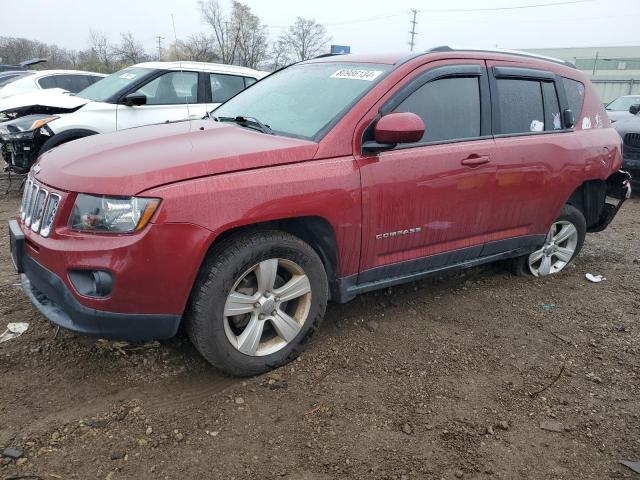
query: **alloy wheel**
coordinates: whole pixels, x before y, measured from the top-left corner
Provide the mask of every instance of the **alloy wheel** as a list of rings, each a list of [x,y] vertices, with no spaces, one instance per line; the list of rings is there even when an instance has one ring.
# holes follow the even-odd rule
[[[309,279],[301,267],[291,260],[275,258],[259,262],[244,272],[236,282],[227,297],[224,309],[224,329],[229,342],[241,353],[251,356],[263,356],[277,352],[293,341],[306,322],[311,306],[311,288]]]
[[[544,244],[540,249],[529,255],[528,262],[529,268],[532,274],[537,277],[544,276],[559,272],[567,265],[574,255],[578,242],[578,232],[576,228],[572,223],[565,220],[561,220],[554,223],[551,227]]]

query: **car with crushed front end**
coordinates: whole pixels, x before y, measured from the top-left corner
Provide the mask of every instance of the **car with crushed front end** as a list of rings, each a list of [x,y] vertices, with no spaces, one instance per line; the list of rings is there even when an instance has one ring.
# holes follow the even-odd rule
[[[98,81],[74,94],[62,88],[57,88],[18,95],[0,100],[0,153],[11,170],[18,173],[26,173],[39,155],[59,145],[92,135],[158,123],[178,121],[191,118],[200,119],[209,111],[262,78],[267,73],[243,67],[201,62],[146,62],[125,68]]]
[[[78,140],[42,154],[28,177],[18,218],[10,221],[11,252],[25,293],[46,319],[69,330],[102,337],[138,341],[173,337],[182,324],[197,349],[210,363],[233,375],[256,375],[293,360],[320,325],[328,302],[347,302],[358,294],[416,280],[432,274],[500,260],[508,261],[516,274],[542,277],[561,273],[580,251],[587,233],[604,230],[630,193],[629,175],[621,170],[621,142],[586,76],[566,62],[519,53],[439,48],[415,55],[327,56],[295,64],[272,74],[215,109],[207,119],[137,128]]]

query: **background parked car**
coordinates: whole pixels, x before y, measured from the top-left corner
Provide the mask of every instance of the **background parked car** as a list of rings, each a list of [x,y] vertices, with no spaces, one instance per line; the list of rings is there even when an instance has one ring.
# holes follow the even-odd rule
[[[24,70],[7,70],[5,71],[0,71],[0,87],[7,85],[7,84],[20,78],[28,76],[33,74],[36,72]]]
[[[0,64],[0,72],[11,71],[17,71],[19,70],[26,71],[30,66],[42,63],[47,62],[47,59],[41,58],[32,58],[34,59],[27,60],[18,64],[14,65]]]
[[[44,70],[42,71],[29,71],[21,72],[17,71],[11,72],[14,76],[8,80],[9,81],[0,88],[0,99],[7,98],[14,95],[45,89],[60,88],[73,93],[77,93],[105,77],[106,75],[98,73],[70,70]]]
[[[631,106],[640,104],[640,95],[626,95],[618,97],[618,98],[606,105],[606,111],[612,123],[621,120],[632,117],[634,115],[629,112]]]
[[[617,122],[613,125],[623,139],[623,168],[632,174],[632,180],[635,185],[640,184],[640,116],[636,115],[634,116],[630,114],[629,118]]]
[[[50,94],[43,92],[4,99],[0,103],[0,117],[6,120],[0,124],[0,152],[11,169],[18,172],[27,172],[39,154],[61,144],[86,136],[150,124],[202,118],[208,112],[268,74],[247,68],[228,65],[196,62],[147,62],[128,67],[97,82],[75,95],[57,91]]]

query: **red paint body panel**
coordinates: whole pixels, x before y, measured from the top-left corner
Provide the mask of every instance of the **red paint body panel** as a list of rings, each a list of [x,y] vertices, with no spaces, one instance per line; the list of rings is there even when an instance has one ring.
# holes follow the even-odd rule
[[[232,125],[199,121],[143,127],[79,140],[57,148],[41,157],[37,179],[62,193],[63,201],[53,233],[48,239],[24,229],[28,242],[27,253],[62,278],[71,289],[67,271],[78,267],[112,270],[116,282],[111,297],[93,300],[71,292],[84,306],[112,312],[182,314],[202,260],[215,240],[230,229],[275,220],[302,217],[319,217],[330,225],[337,243],[338,276],[351,276],[368,269],[519,236],[544,233],[572,193],[585,179],[605,179],[621,165],[620,143],[587,79],[577,70],[543,61],[483,52],[445,52],[417,57],[395,67],[339,120],[319,143],[259,133]],[[361,154],[362,135],[388,99],[414,77],[429,68],[461,62],[542,68],[585,83],[584,109],[573,132],[482,139],[382,152],[376,155]],[[161,204],[152,221],[143,231],[130,235],[83,234],[70,231],[66,225],[76,192],[122,196],[139,195],[161,198]],[[352,62],[394,63],[400,56],[326,57],[311,62]],[[581,130],[582,117],[600,114],[606,123],[601,129]],[[420,233],[379,241],[375,235],[420,226]],[[471,157],[488,157],[489,163],[470,166],[460,162]]]
[[[341,276],[357,273],[360,253],[361,219],[360,192],[360,173],[352,157],[342,157],[328,160],[312,161],[294,165],[284,165],[261,169],[203,178],[164,186],[144,192],[148,196],[163,198],[163,203],[153,222],[186,222],[200,225],[211,231],[211,241],[223,232],[236,227],[281,219],[300,217],[319,217],[325,219],[332,227],[338,246],[338,272]]]
[[[306,160],[313,157],[318,145],[312,142],[279,136],[270,136],[231,124],[221,124],[211,120],[190,121],[148,126],[88,137],[65,144],[44,154],[39,161],[41,172],[39,178],[46,179],[47,183],[68,191],[112,195],[134,195],[149,188],[187,179]]]

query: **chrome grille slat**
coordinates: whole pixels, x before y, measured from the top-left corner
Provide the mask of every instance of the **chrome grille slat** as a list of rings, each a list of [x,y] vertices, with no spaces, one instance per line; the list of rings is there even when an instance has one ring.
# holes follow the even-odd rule
[[[61,195],[50,191],[46,188],[38,183],[29,175],[26,182],[20,209],[20,217],[23,222],[25,227],[45,237],[49,236],[53,227],[60,204],[62,199]]]
[[[34,182],[32,185],[31,192],[27,206],[26,211],[26,217],[24,221],[26,226],[30,227],[31,223],[33,210],[37,196],[40,187]]]
[[[40,233],[44,237],[48,237],[60,203],[61,198],[59,194],[51,193],[44,212],[42,219],[42,223]]]
[[[36,198],[33,209],[32,215],[31,230],[35,232],[38,232],[41,222],[42,217],[44,213],[48,195],[48,191],[41,187],[38,192]]]

